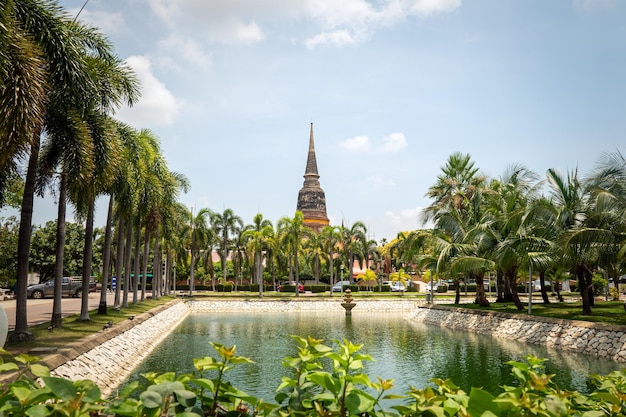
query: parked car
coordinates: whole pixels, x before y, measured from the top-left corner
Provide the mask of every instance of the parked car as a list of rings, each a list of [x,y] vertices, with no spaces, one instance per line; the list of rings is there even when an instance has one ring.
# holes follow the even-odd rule
[[[27,287],[27,297],[32,298],[39,299],[47,297],[52,297],[54,294],[54,280],[53,278],[38,284],[32,285]],[[78,279],[71,277],[63,277],[61,285],[62,296],[69,297],[81,297],[83,292],[82,287],[82,279]],[[89,292],[95,291],[95,281],[92,277],[90,281]]]
[[[402,291],[406,291],[406,288],[404,284],[400,281],[396,281],[391,284],[391,291],[394,292]]]
[[[334,284],[335,285],[331,288],[331,292],[342,292],[344,286],[347,286],[351,284],[350,281],[339,281]]]
[[[281,292],[283,291],[283,286],[296,286],[296,281],[288,281],[290,282],[286,282],[278,286],[278,291]],[[302,283],[298,283],[298,291],[299,293],[303,293],[304,291],[304,286]]]
[[[439,285],[437,282],[433,282],[432,285],[432,290],[433,292],[437,292],[439,287]],[[432,283],[428,282],[425,288],[426,288],[426,292],[431,292],[431,284]]]

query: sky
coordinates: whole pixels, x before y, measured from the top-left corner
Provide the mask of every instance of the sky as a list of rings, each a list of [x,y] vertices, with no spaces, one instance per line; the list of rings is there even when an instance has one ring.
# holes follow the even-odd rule
[[[229,207],[248,224],[257,212],[275,223],[281,217],[294,215],[306,165],[310,126],[313,122],[318,169],[331,224],[349,226],[360,220],[367,226],[369,239],[393,239],[399,231],[423,228],[418,215],[431,201],[424,196],[452,152],[467,153],[486,176],[499,177],[513,164],[522,164],[542,177],[550,167],[564,173],[576,169],[583,175],[589,173],[606,152],[625,151],[626,113],[626,2],[615,0],[217,0],[89,0],[77,18],[102,30],[113,43],[117,54],[135,71],[142,85],[142,97],[133,108],[120,108],[114,116],[138,129],[149,128],[160,138],[163,154],[171,170],[184,174],[192,184],[189,192],[180,196],[180,201],[193,209],[207,208],[220,212]],[[35,203],[34,224],[55,218],[54,194]],[[59,1],[72,17],[78,13],[85,0]],[[104,226],[107,200],[100,200],[95,226]]]

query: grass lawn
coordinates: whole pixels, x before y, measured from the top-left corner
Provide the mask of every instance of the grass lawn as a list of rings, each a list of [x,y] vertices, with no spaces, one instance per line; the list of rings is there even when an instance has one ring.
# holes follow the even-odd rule
[[[550,317],[561,319],[577,320],[617,325],[626,325],[626,314],[623,301],[596,301],[594,307],[592,307],[592,315],[582,315],[582,302],[551,303],[547,304],[533,303],[531,311],[533,316]],[[524,303],[525,308],[522,310],[518,310],[513,303],[491,303],[490,307],[483,310],[514,314],[527,315],[528,311],[527,304]],[[478,305],[472,304],[453,305],[453,306],[470,309],[481,309]]]
[[[78,340],[89,335],[103,330],[103,327],[110,321],[117,323],[128,320],[130,316],[134,316],[148,311],[158,306],[174,300],[174,297],[162,297],[158,300],[148,299],[135,305],[131,304],[126,308],[121,309],[119,312],[109,307],[108,313],[104,315],[97,314],[97,310],[90,311],[90,321],[78,321],[80,315],[76,314],[62,318],[62,328],[58,328],[51,331],[48,330],[50,323],[48,322],[29,327],[29,331],[36,337],[34,341],[22,343],[6,343],[4,349],[13,354],[24,353],[35,347],[61,347],[70,342]]]

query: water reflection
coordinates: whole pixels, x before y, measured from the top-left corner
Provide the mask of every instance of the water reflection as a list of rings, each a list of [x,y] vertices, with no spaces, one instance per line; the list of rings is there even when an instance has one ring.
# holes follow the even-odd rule
[[[500,392],[500,386],[514,384],[507,361],[522,360],[528,354],[548,358],[547,369],[549,373],[556,373],[556,382],[562,388],[587,392],[587,380],[590,373],[606,374],[621,367],[617,362],[568,353],[491,337],[486,335],[454,331],[407,320],[400,314],[355,311],[355,315],[347,316],[342,312],[244,313],[191,314],[138,368],[130,380],[137,379],[140,373],[149,371],[162,372],[170,371],[189,372],[193,369],[192,359],[215,354],[208,341],[220,343],[228,346],[237,345],[237,354],[253,359],[256,364],[240,366],[229,372],[229,379],[234,385],[250,394],[271,400],[282,376],[290,372],[280,365],[283,357],[296,355],[298,345],[289,335],[308,336],[324,340],[331,345],[333,340],[347,340],[364,345],[362,352],[372,355],[377,361],[366,364],[369,377],[379,376],[384,379],[395,379],[395,393],[405,393],[410,386],[425,387],[432,378],[448,378],[468,392],[471,386],[481,386],[492,392]]]

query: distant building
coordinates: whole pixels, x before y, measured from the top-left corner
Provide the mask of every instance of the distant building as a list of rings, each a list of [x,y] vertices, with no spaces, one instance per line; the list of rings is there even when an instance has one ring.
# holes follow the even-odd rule
[[[304,225],[318,232],[325,226],[329,225],[329,221],[326,210],[325,194],[320,185],[314,143],[313,124],[311,122],[308,155],[304,177],[304,183],[298,195],[297,210],[302,212],[304,217]]]

